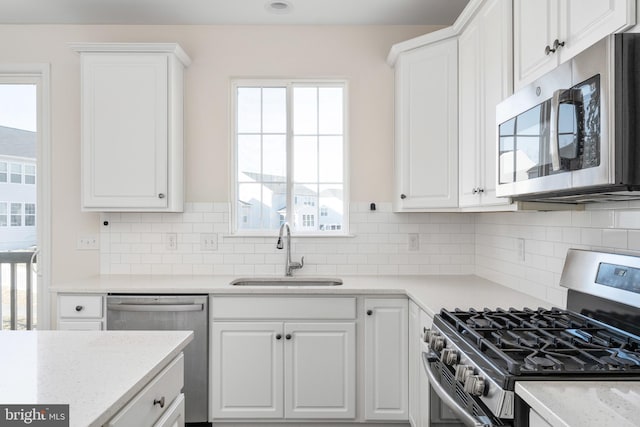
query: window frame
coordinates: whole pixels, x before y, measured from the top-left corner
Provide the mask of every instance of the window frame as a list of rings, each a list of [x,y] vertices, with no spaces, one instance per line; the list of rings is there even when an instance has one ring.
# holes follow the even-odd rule
[[[230,235],[239,237],[254,236],[274,236],[278,235],[278,230],[252,229],[239,229],[238,224],[238,148],[237,91],[239,87],[254,87],[258,88],[279,87],[286,87],[287,117],[286,148],[286,168],[287,178],[285,182],[287,195],[286,221],[292,226],[292,231],[296,236],[319,237],[343,237],[349,235],[350,172],[349,167],[349,88],[347,79],[288,79],[270,78],[258,79],[232,78],[230,86],[230,127],[232,131],[230,137],[230,171],[232,175],[230,181]],[[301,223],[294,231],[292,216],[294,201],[293,162],[294,157],[293,142],[293,111],[291,107],[293,100],[293,87],[313,87],[317,88],[338,86],[343,88],[343,132],[342,136],[343,174],[342,179],[343,193],[343,215],[342,228],[338,230],[323,231],[317,230],[312,231],[304,230]],[[319,210],[320,202],[319,197],[315,204]]]

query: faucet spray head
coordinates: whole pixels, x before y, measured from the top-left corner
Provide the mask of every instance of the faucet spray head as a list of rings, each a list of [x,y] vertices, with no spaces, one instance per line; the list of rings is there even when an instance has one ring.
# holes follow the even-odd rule
[[[284,247],[282,240],[282,237],[279,237],[277,243],[276,247],[278,248],[276,249],[283,249]]]

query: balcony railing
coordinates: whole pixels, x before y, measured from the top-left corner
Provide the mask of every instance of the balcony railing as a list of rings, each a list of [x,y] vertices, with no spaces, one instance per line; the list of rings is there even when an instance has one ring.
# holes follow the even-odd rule
[[[37,322],[36,308],[37,296],[37,275],[32,271],[34,252],[30,251],[17,251],[15,252],[0,252],[0,319],[2,320],[0,329],[23,330],[35,329]]]

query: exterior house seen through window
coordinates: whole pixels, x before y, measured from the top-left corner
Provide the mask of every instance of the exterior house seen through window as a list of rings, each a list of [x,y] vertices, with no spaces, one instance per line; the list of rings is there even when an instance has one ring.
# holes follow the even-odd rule
[[[233,85],[235,133],[234,150],[235,160],[234,193],[235,199],[233,216],[234,232],[241,234],[271,234],[287,221],[297,234],[321,235],[346,233],[348,220],[345,156],[346,149],[345,130],[346,83],[342,81],[252,81],[236,80]]]

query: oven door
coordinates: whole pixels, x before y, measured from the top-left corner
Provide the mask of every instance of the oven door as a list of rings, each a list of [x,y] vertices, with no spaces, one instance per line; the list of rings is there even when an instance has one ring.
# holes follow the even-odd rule
[[[455,380],[453,372],[442,364],[435,354],[428,350],[422,352],[422,361],[424,373],[425,373],[432,390],[437,396],[443,404],[447,406],[463,425],[470,427],[487,427],[510,426],[514,425],[496,417],[480,402],[463,390],[462,385]]]

